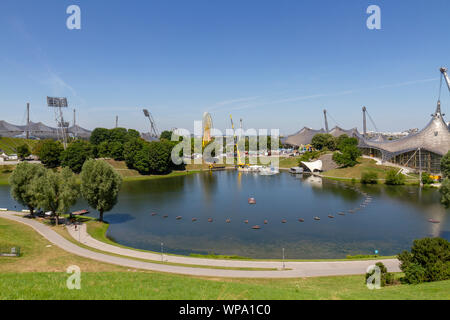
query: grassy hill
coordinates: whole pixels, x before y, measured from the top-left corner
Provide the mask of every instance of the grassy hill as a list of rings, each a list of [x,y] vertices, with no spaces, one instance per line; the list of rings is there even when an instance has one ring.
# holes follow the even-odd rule
[[[38,141],[29,139],[20,138],[0,137],[0,150],[1,150],[7,154],[15,154],[16,152],[17,147],[21,146],[19,145],[27,144],[31,150],[33,147]]]

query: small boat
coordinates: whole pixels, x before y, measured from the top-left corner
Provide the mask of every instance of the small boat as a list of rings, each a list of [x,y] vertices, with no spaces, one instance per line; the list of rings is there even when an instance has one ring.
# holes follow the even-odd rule
[[[212,218],[208,218],[208,222],[213,222],[213,219]]]
[[[255,198],[249,198],[248,201],[249,204],[256,204],[256,202]]]
[[[305,219],[301,218],[297,220],[300,222],[304,222],[304,220]]]
[[[151,213],[152,216],[156,216],[158,214],[154,212]]]
[[[441,222],[439,220],[431,219],[427,220],[431,223],[436,223],[436,224]]]
[[[167,215],[163,215],[163,218],[167,218],[169,216]]]
[[[345,213],[343,212],[338,212],[338,215],[345,216]]]
[[[192,218],[192,222],[198,221],[197,220],[197,218]]]
[[[226,219],[226,223],[230,223],[232,221],[230,219]]]
[[[248,220],[244,220],[244,223],[248,224],[249,221]]]
[[[268,220],[264,220],[264,224],[268,224]]]
[[[329,218],[336,218],[332,215],[328,215]]]
[[[182,216],[178,216],[177,215],[176,220],[181,220],[182,218]]]
[[[260,229],[262,228],[258,225],[256,225],[251,228],[253,229]]]
[[[281,221],[282,223],[286,223],[288,221],[286,219],[282,219]]]
[[[314,217],[314,220],[319,221],[321,219],[318,217]]]
[[[81,210],[77,211],[71,213],[71,215],[84,215],[89,213],[89,211],[84,209],[85,210]]]

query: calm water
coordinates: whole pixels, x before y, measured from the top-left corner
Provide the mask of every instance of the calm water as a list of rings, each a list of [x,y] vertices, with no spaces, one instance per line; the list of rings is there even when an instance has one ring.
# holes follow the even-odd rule
[[[440,196],[436,189],[420,190],[416,187],[357,186],[313,177],[294,176],[287,173],[271,176],[260,176],[246,173],[242,174],[233,171],[211,172],[174,178],[125,183],[121,192],[118,204],[111,212],[105,214],[105,218],[111,225],[107,235],[116,241],[128,246],[160,252],[163,241],[165,252],[182,254],[197,253],[231,254],[257,258],[281,258],[284,247],[286,258],[340,258],[350,254],[372,254],[376,248],[383,255],[392,255],[410,247],[414,239],[430,236],[439,236],[450,240],[450,212],[438,203]],[[0,186],[0,207],[14,208],[15,203],[10,199],[8,186]],[[85,202],[81,201],[73,209],[87,208]],[[256,199],[256,205],[249,205],[247,200],[250,196]],[[440,220],[441,224],[430,224],[428,218]],[[372,200],[365,207],[361,207],[368,195]],[[250,229],[255,225],[261,225],[261,230]],[[353,214],[347,211],[355,208],[361,208]],[[313,216],[321,217],[321,221],[314,221]],[[338,215],[338,211],[345,211],[345,216]],[[299,222],[298,218],[304,218],[304,223]],[[152,216],[151,212],[157,212],[158,216]],[[176,220],[176,216],[182,216],[182,220]],[[208,218],[212,218],[214,222],[208,222]],[[330,213],[335,219],[328,218]],[[194,217],[199,220],[192,223]]]

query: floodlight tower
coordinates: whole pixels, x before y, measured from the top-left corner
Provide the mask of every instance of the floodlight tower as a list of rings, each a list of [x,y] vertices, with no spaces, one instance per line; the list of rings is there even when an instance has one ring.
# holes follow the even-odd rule
[[[62,142],[65,150],[66,146],[67,148],[67,129],[69,125],[69,123],[64,121],[63,115],[62,108],[66,108],[68,107],[67,98],[47,97],[47,103],[48,107],[54,108],[55,119],[57,124],[57,131],[58,139],[61,139]]]
[[[154,138],[158,138],[159,136],[158,130],[157,129],[156,124],[151,114],[147,109],[143,109],[143,112],[146,118],[147,117],[149,119],[150,123],[150,137]]]
[[[364,105],[362,109],[363,113],[363,135],[365,138],[367,134],[366,119],[366,112],[367,110],[365,106]]]
[[[327,118],[327,112],[325,108],[323,111],[324,115],[325,127],[326,133],[329,133],[329,128]]]

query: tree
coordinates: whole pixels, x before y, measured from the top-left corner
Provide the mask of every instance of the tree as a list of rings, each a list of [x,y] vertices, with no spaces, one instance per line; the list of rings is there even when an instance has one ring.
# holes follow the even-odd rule
[[[405,183],[405,177],[403,174],[399,173],[395,170],[389,170],[386,175],[385,184],[390,185],[404,185]]]
[[[27,144],[21,144],[17,149],[17,154],[20,160],[25,160],[31,153],[29,148]]]
[[[335,150],[337,145],[336,144],[336,139],[330,134],[323,133],[319,133],[314,136],[311,143],[315,149],[320,150],[326,148],[329,150]]]
[[[344,134],[340,136],[339,136],[336,141],[337,149],[342,151],[342,150],[346,148],[344,147],[351,146],[357,147],[358,143],[358,141],[357,139],[353,137],[349,137],[345,134]]]
[[[352,167],[356,165],[358,163],[357,160],[361,155],[361,151],[354,145],[350,144],[343,146],[341,152],[335,152],[332,157],[333,161],[334,161],[342,167]]]
[[[171,140],[172,136],[172,131],[168,131],[166,130],[162,132],[160,136],[160,139],[163,140],[163,139],[167,140]]]
[[[400,260],[400,268],[404,273],[405,275],[403,279],[406,283],[415,284],[423,282],[441,281],[450,279],[450,242],[441,238],[422,238],[424,239],[415,240],[411,249],[411,252],[407,251],[404,251],[398,255],[398,260]]]
[[[70,208],[70,207],[76,203],[78,195],[78,185],[75,176],[69,168],[63,168],[60,173],[49,169],[46,170],[37,188],[39,202],[39,206],[46,211],[51,211],[52,215],[56,217],[56,224],[59,224],[59,216],[67,212]]]
[[[442,182],[441,186],[439,190],[441,194],[441,203],[447,207],[450,207],[450,178],[445,178]]]
[[[92,145],[88,141],[82,140],[76,140],[69,144],[66,150],[63,151],[61,157],[61,163],[63,167],[68,167],[75,173],[80,173],[84,162],[88,159],[93,158],[93,154]]]
[[[84,198],[91,207],[99,211],[99,220],[103,222],[103,216],[104,212],[110,211],[117,202],[118,193],[119,193],[122,182],[122,177],[107,163],[103,161],[90,159],[86,161],[81,172],[81,192]]]
[[[19,203],[25,206],[29,209],[32,216],[34,215],[34,210],[39,207],[39,202],[37,194],[37,187],[41,179],[44,174],[45,170],[41,165],[37,164],[32,164],[25,162],[18,164],[11,175],[9,179],[9,183],[11,187],[11,196]]]
[[[433,184],[434,182],[434,181],[430,176],[430,174],[426,172],[422,172],[421,179],[422,183],[425,185]]]
[[[109,130],[105,128],[95,128],[92,132],[90,138],[90,140],[91,144],[95,145],[99,145],[101,142],[108,141],[110,138],[110,130]]]
[[[124,144],[120,142],[116,141],[115,141],[110,144],[110,157],[111,157],[115,160],[119,161],[124,160]]]
[[[40,147],[39,154],[37,154],[44,165],[48,168],[55,168],[59,166],[61,162],[61,154],[64,150],[62,144],[58,141],[48,139],[44,141]]]
[[[98,157],[103,158],[109,158],[111,154],[111,143],[107,141],[102,141],[97,147],[97,153]]]
[[[442,172],[444,177],[450,177],[450,151],[448,151],[446,155],[443,156],[440,163],[441,167],[441,172]]]
[[[135,169],[135,158],[137,153],[142,150],[144,146],[147,142],[140,138],[132,138],[124,144],[123,152],[123,156],[125,161],[128,168]]]
[[[150,171],[159,174],[166,173],[170,171],[172,162],[171,161],[171,152],[172,148],[171,148],[170,144],[164,141],[160,142],[154,141],[149,144],[149,159]]]

